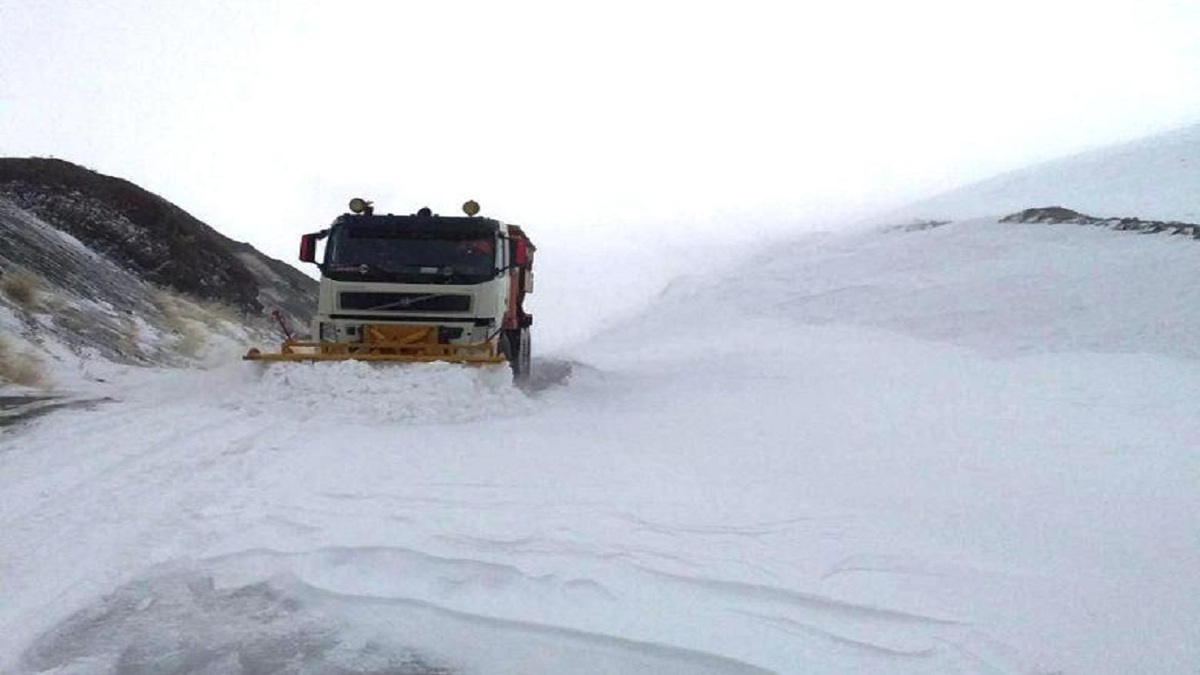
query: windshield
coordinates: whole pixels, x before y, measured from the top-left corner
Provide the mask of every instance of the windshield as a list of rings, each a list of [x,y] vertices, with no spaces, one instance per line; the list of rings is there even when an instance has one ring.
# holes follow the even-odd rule
[[[493,277],[496,267],[496,241],[494,237],[474,234],[457,236],[444,233],[398,232],[367,228],[343,228],[332,234],[327,249],[325,264],[327,273],[334,274],[345,273],[376,277],[380,275],[430,275],[440,277]]]

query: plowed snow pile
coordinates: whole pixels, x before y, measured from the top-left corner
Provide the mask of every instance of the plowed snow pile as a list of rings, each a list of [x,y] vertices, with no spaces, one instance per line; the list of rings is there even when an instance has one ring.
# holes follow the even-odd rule
[[[286,405],[302,416],[320,415],[342,421],[370,424],[408,423],[412,424],[461,423],[489,417],[519,415],[532,409],[528,398],[512,385],[511,371],[504,365],[468,368],[445,363],[424,363],[393,365],[347,361],[309,364],[297,363],[275,363],[262,368],[259,386],[246,389],[235,404],[254,414],[261,414]]]

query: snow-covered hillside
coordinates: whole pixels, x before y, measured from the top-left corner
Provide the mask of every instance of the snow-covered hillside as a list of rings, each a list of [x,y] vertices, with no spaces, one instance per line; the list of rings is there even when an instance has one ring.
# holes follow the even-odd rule
[[[998,217],[1032,207],[1057,205],[1105,217],[1135,216],[1146,219],[1200,222],[1200,125],[1193,125],[1171,132],[1120,145],[1102,148],[1004,174],[897,210],[888,218],[957,219],[988,216]]]
[[[513,673],[1194,673],[1200,660],[1200,458],[1195,451],[1200,432],[1200,310],[1189,288],[1200,263],[1200,241],[1069,224],[1027,224],[975,218],[933,227],[804,235],[745,257],[730,269],[677,278],[645,311],[540,358],[536,391],[513,390],[503,370],[466,370],[436,363],[386,369],[355,363],[263,367],[235,361],[207,370],[137,368],[97,362],[71,387],[91,408],[62,410],[2,430],[0,464],[0,673]],[[538,307],[540,331],[576,308]]]

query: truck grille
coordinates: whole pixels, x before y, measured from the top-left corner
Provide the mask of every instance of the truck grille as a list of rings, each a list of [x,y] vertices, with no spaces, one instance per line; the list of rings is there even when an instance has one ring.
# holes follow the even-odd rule
[[[342,310],[383,311],[458,312],[470,311],[471,295],[458,295],[419,293],[346,292],[339,293],[339,305]]]

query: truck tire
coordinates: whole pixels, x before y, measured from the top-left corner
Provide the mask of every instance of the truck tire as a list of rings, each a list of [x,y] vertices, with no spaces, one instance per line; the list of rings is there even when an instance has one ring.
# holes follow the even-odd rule
[[[528,327],[519,330],[519,353],[517,361],[518,368],[514,370],[514,381],[522,385],[527,384],[531,376],[531,333]]]
[[[500,347],[508,362],[512,371],[514,384],[523,385],[529,381],[531,366],[531,343],[530,332],[528,328],[512,330],[507,330],[502,334]]]

